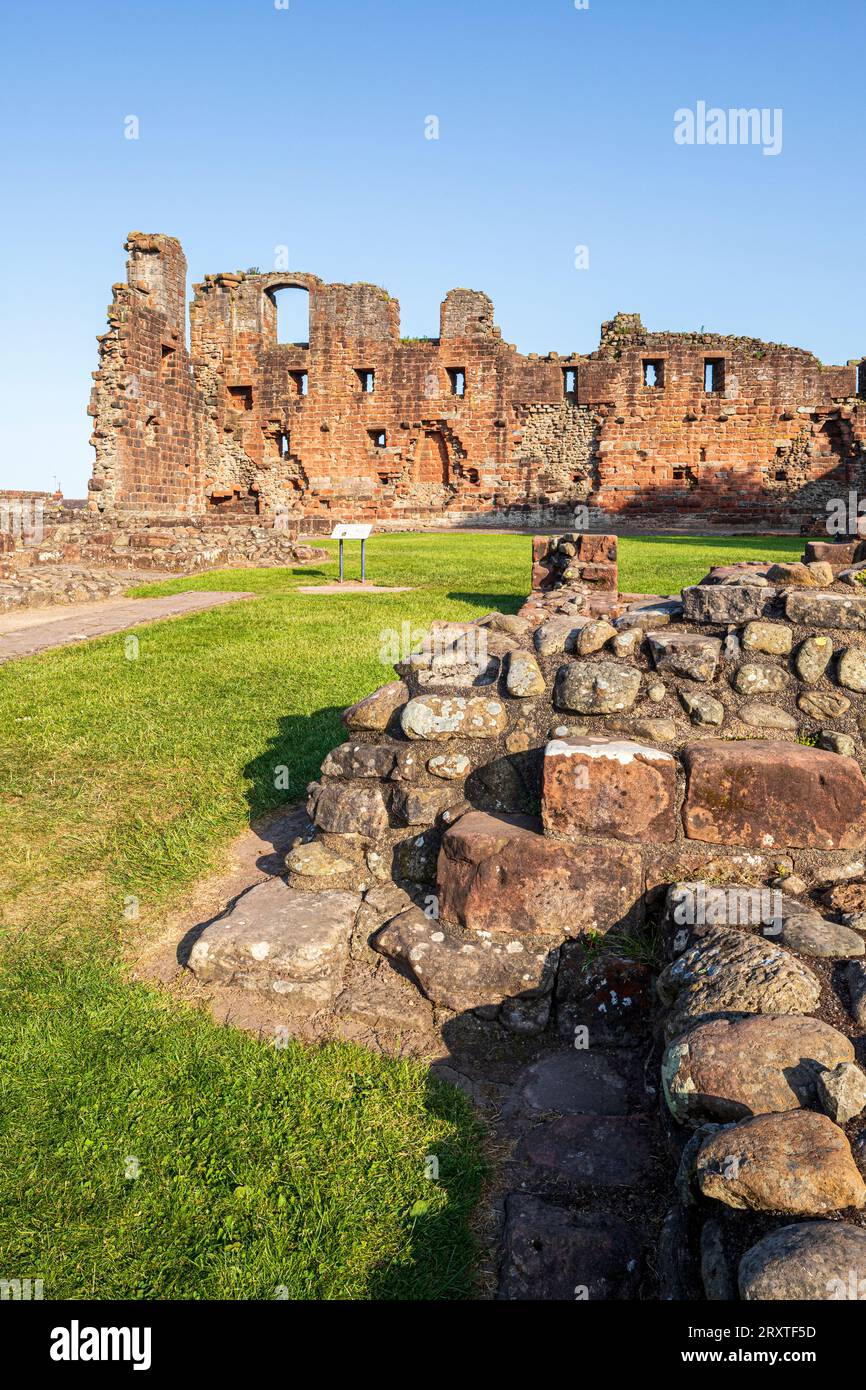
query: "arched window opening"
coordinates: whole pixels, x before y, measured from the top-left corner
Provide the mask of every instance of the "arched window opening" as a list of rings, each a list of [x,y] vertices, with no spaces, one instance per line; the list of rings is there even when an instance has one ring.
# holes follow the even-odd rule
[[[309,346],[309,291],[302,287],[286,287],[268,291],[276,309],[276,342],[305,347]]]

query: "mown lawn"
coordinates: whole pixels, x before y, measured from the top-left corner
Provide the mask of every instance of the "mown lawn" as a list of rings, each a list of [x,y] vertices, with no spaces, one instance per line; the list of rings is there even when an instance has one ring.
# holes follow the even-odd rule
[[[408,594],[314,598],[297,593],[298,584],[333,577],[334,569],[234,571],[137,590],[139,594],[194,588],[247,589],[257,600],[138,630],[138,658],[128,659],[122,634],[0,667],[0,805],[3,810],[0,915],[5,940],[0,986],[0,1278],[43,1278],[46,1298],[458,1298],[472,1296],[475,1251],[469,1221],[484,1176],[479,1131],[461,1095],[429,1080],[423,1066],[378,1059],[349,1046],[269,1048],[125,977],[122,954],[125,904],[138,902],[137,931],[157,928],[161,910],[194,880],[217,866],[228,842],[256,814],[299,795],[341,733],[339,710],[389,677],[394,647],[413,643],[430,620],[519,607],[529,583],[530,543],[526,536],[376,536],[367,547],[370,578],[414,586]],[[621,583],[625,589],[667,593],[738,555],[797,556],[801,540],[622,540]],[[440,1182],[425,1179],[425,1158],[439,1157]]]

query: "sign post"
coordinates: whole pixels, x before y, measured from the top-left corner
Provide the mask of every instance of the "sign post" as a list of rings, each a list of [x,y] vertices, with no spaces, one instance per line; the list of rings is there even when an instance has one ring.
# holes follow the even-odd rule
[[[359,539],[361,543],[361,583],[366,583],[366,566],[365,547],[366,541],[373,529],[372,524],[350,523],[335,524],[330,537],[339,541],[339,583],[344,583],[344,539]]]

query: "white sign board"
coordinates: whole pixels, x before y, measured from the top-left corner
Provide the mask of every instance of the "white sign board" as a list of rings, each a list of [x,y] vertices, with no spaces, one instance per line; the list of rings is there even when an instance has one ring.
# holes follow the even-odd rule
[[[342,523],[334,526],[330,538],[339,540],[350,539],[357,539],[364,540],[368,538],[373,528],[371,524],[354,524]]]

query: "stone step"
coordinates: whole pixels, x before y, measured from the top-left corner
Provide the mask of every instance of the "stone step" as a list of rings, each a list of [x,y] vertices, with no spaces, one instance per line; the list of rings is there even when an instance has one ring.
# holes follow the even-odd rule
[[[506,1200],[504,1251],[498,1297],[505,1300],[570,1301],[628,1299],[638,1295],[641,1273],[641,1245],[633,1230],[622,1220],[606,1211],[580,1210],[546,1201],[531,1195],[512,1193]]]
[[[491,815],[483,812],[468,812],[444,833],[438,864],[438,894],[440,918],[472,930],[548,936],[564,939],[592,931],[604,933],[616,926],[636,925],[641,918],[642,866],[639,851],[623,845],[565,845],[541,835],[541,822],[532,817]]]
[[[545,1194],[570,1193],[639,1187],[652,1181],[656,1161],[653,1149],[655,1126],[647,1115],[597,1115],[571,1114],[543,1123],[529,1132],[517,1147],[514,1165],[521,1189]]]
[[[239,897],[228,912],[202,929],[190,950],[188,967],[202,982],[233,986],[281,998],[294,1013],[309,1014],[332,1005],[342,987],[343,975],[349,954],[350,937],[361,902],[360,895],[336,891],[310,893],[293,890],[279,877],[253,887]]]

